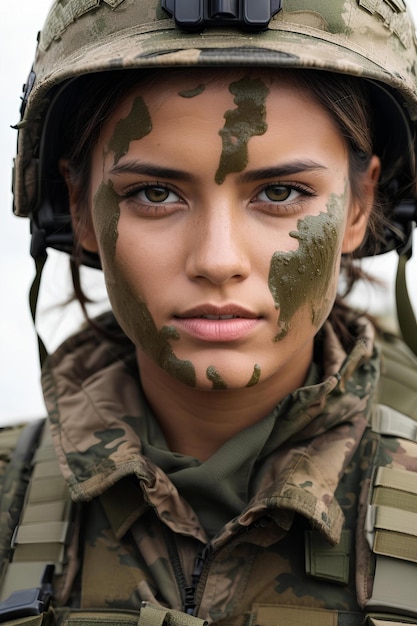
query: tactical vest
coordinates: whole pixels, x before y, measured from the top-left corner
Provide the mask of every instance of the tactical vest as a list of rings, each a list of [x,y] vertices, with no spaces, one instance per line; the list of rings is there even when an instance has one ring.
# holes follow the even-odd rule
[[[377,397],[366,437],[374,444],[373,462],[363,471],[371,480],[370,496],[366,508],[366,519],[358,535],[369,544],[371,565],[374,578],[372,595],[359,621],[337,611],[288,606],[254,605],[248,615],[221,621],[222,626],[356,626],[360,623],[378,626],[417,624],[417,360],[397,339],[383,341],[383,371]],[[3,429],[0,433],[0,555],[0,622],[8,626],[55,626],[203,626],[205,622],[197,617],[144,602],[139,612],[107,609],[88,610],[53,607],[52,578],[61,572],[66,560],[73,527],[74,507],[71,502],[68,489],[59,469],[48,428],[44,428],[44,419],[20,428]],[[345,576],[348,558],[343,539],[338,546],[331,547],[313,532],[306,535],[306,570],[308,574],[322,580],[338,581]],[[390,467],[390,454],[394,443],[404,442],[404,449],[411,461],[412,470]]]

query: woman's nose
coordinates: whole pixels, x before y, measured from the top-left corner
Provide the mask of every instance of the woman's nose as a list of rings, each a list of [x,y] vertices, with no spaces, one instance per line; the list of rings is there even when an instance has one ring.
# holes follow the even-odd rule
[[[219,206],[207,211],[203,218],[199,218],[196,227],[190,237],[190,244],[186,267],[187,274],[192,279],[205,279],[216,285],[222,285],[231,280],[243,280],[250,274],[250,263],[242,221],[242,217],[234,207]]]

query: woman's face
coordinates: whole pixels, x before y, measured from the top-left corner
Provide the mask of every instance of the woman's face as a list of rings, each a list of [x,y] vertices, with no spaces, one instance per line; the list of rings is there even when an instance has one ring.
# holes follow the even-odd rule
[[[335,299],[341,252],[353,250],[362,241],[367,219],[350,195],[347,146],[326,111],[301,89],[282,79],[273,82],[259,74],[236,71],[235,78],[197,82],[194,77],[174,78],[136,87],[123,99],[105,125],[92,154],[92,169],[89,201],[94,225],[82,242],[86,248],[99,250],[112,308],[121,326],[136,346],[139,363],[150,358],[179,382],[201,389],[245,388],[275,376],[277,381],[288,368],[305,371],[312,356],[313,338],[330,312]]]

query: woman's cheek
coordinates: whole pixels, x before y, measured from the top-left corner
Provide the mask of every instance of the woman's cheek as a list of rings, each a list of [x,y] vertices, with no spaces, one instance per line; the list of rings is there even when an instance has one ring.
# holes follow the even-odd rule
[[[342,195],[332,194],[327,205],[327,212],[321,212],[316,216],[307,216],[297,222],[298,230],[291,232],[290,236],[298,239],[299,245],[297,249],[291,252],[275,252],[272,257],[269,272],[268,283],[277,311],[279,308],[278,332],[274,339],[276,341],[282,340],[291,328],[292,321],[296,312],[303,308],[308,308],[312,326],[319,328],[327,316],[333,304],[336,293],[341,248],[344,232],[345,216],[348,194],[346,190]]]
[[[99,243],[100,253],[107,289],[113,312],[122,329],[135,345],[139,347],[161,367],[181,382],[189,386],[195,386],[196,378],[194,366],[190,361],[178,359],[174,353],[170,342],[178,340],[179,336],[176,328],[165,326],[158,330],[146,304],[140,293],[133,287],[134,281],[129,272],[120,261],[117,254],[118,228],[120,213],[119,205],[121,198],[116,194],[110,181],[101,183],[94,199],[94,223]]]

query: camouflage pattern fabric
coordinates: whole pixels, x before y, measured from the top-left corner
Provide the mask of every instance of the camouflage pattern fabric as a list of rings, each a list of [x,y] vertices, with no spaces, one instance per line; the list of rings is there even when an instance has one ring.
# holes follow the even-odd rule
[[[183,33],[161,8],[159,0],[54,0],[41,33],[32,72],[26,84],[24,114],[19,127],[18,151],[14,171],[14,210],[17,215],[27,216],[38,207],[40,175],[44,153],[39,160],[39,145],[47,110],[57,92],[57,88],[74,77],[100,71],[138,68],[251,65],[258,66],[321,69],[370,79],[394,89],[402,98],[411,120],[417,122],[416,71],[417,37],[404,0],[331,0],[285,0],[282,10],[273,17],[266,32],[248,36],[237,29],[211,29],[197,34]]]
[[[357,342],[350,355],[346,355],[329,322],[325,324],[323,346],[324,381],[294,392],[276,424],[280,443],[270,448],[257,465],[252,496],[245,509],[225,526],[209,541],[190,502],[186,502],[166,475],[142,454],[142,446],[134,426],[135,420],[145,419],[148,409],[139,386],[132,348],[126,343],[110,343],[88,329],[70,339],[49,359],[44,374],[44,387],[58,459],[74,500],[84,504],[81,608],[139,608],[143,600],[182,611],[186,595],[194,585],[197,615],[211,622],[249,624],[257,615],[255,606],[305,607],[333,612],[340,624],[361,624],[366,597],[361,592],[359,605],[355,590],[355,579],[370,592],[372,587],[363,553],[355,557],[355,537],[358,503],[366,501],[371,461],[376,449],[366,425],[379,375],[379,359],[373,345],[373,328],[364,318],[357,322]],[[304,561],[304,533],[312,529],[330,545],[338,544],[343,529],[350,551],[349,579],[340,585],[306,576]],[[387,462],[417,471],[415,443],[406,448],[394,443]],[[101,320],[110,330],[114,323],[110,316]],[[74,599],[79,589],[76,583],[73,589]],[[370,552],[362,542],[359,550]],[[355,561],[364,567],[356,571]]]

